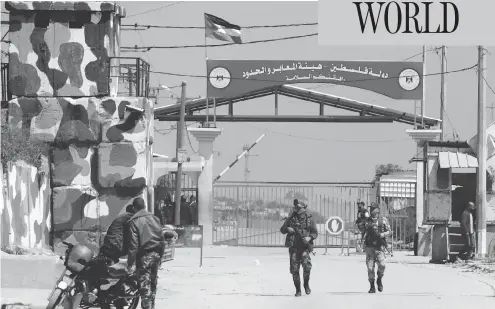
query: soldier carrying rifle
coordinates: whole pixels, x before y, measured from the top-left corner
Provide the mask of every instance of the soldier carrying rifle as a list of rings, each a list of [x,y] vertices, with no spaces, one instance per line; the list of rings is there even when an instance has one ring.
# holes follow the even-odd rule
[[[371,216],[365,221],[360,223],[359,227],[362,233],[364,233],[364,238],[366,249],[366,262],[368,273],[368,278],[370,285],[369,293],[376,293],[375,284],[375,264],[378,264],[377,277],[376,281],[379,293],[383,291],[383,284],[382,279],[384,275],[385,267],[385,250],[387,250],[387,244],[385,239],[391,232],[390,226],[387,219],[383,216],[379,216],[380,211],[377,207],[371,212]]]
[[[301,297],[301,283],[299,270],[302,263],[305,294],[309,295],[311,292],[309,285],[310,274],[312,266],[310,254],[313,249],[313,240],[317,238],[318,234],[315,222],[311,214],[306,210],[307,205],[295,199],[293,212],[285,221],[280,230],[282,234],[287,234],[286,239],[285,246],[289,248],[290,262],[290,273],[292,274],[294,285],[296,288],[296,297]]]

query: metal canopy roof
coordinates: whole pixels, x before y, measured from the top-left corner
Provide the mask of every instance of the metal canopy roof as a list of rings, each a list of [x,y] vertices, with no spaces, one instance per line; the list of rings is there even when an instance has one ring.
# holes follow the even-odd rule
[[[455,152],[439,152],[439,157],[438,157],[440,168],[478,168],[478,162],[477,158],[465,153]]]
[[[421,116],[403,112],[396,110],[333,95],[306,89],[290,85],[283,85],[264,88],[264,89],[244,94],[245,95],[229,98],[222,98],[216,99],[216,106],[232,105],[234,103],[271,95],[278,94],[324,105],[355,112],[360,113],[360,115],[392,117],[395,122],[404,123],[412,125],[416,125],[421,123]],[[179,114],[180,108],[180,103],[166,106],[154,108],[155,119],[159,119],[164,116]],[[201,98],[186,102],[186,110],[190,113],[206,109],[206,98]],[[423,122],[425,127],[431,127],[439,124],[441,120],[429,117],[423,117]],[[213,106],[211,97],[209,101],[209,107]],[[232,114],[232,108],[229,108],[229,114]]]

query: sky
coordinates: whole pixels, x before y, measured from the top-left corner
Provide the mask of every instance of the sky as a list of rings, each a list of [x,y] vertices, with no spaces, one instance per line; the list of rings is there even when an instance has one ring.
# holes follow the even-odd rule
[[[371,124],[301,123],[232,123],[220,122],[216,125],[224,130],[215,142],[214,173],[215,177],[241,153],[243,144],[252,144],[262,133],[267,134],[251,152],[254,156],[249,159],[251,181],[294,181],[351,182],[368,181],[373,178],[375,165],[391,163],[397,164],[407,169],[415,169],[415,165],[407,162],[417,154],[416,145],[405,131],[412,126],[396,123]],[[122,20],[122,24],[185,26],[204,26],[204,12],[215,15],[240,26],[285,24],[317,22],[317,2],[187,2],[120,2],[126,8],[128,17]],[[359,48],[342,46],[319,46],[316,37],[259,44],[207,48],[208,59],[285,60],[369,60],[400,61],[422,52],[422,46],[363,46]],[[476,133],[477,117],[477,75],[475,70],[446,75],[446,129],[451,139],[456,131],[460,140],[467,140]],[[136,55],[151,63],[152,70],[195,75],[206,75],[205,48],[189,48],[185,49],[154,49],[145,53],[124,53],[125,56]],[[154,46],[204,44],[204,29],[151,29],[143,31],[122,31],[122,46]],[[372,92],[345,86],[327,85],[316,90],[407,112],[414,112],[414,102],[394,100]],[[242,30],[242,41],[248,41],[306,34],[318,31],[317,26]],[[187,81],[187,97],[206,96],[206,79],[151,74],[151,85],[178,86],[182,80]],[[447,47],[447,71],[469,67],[477,63],[477,47]],[[176,131],[166,130],[175,123],[165,122],[155,122],[156,129],[169,134],[155,132],[155,152],[175,157]],[[425,81],[426,85],[425,116],[440,118],[440,76],[426,76]],[[279,114],[292,115],[318,115],[318,105],[300,100],[279,96]],[[274,114],[274,97],[270,96],[234,104],[234,114]],[[440,56],[433,51],[426,53],[426,73],[436,73],[441,71]],[[244,180],[243,159],[224,175],[223,180]],[[495,86],[495,79],[489,74],[494,62],[494,48],[488,48],[486,80]],[[193,155],[199,145],[191,134],[185,141],[188,153]],[[167,98],[167,93],[161,91],[158,106],[173,104],[176,100]],[[346,111],[327,107],[324,113],[336,115],[348,115]],[[487,105],[491,106],[495,98],[493,92],[487,88]],[[487,109],[487,123],[492,122],[492,109]],[[217,108],[217,114],[228,114],[226,108]],[[208,39],[207,44],[215,44],[223,42]],[[421,61],[420,55],[409,61]],[[174,88],[174,92],[180,96],[180,88]],[[314,87],[313,83],[301,87]]]
[[[370,181],[374,176],[374,169],[377,164],[393,163],[408,169],[416,168],[407,162],[417,154],[416,145],[406,132],[412,126],[396,123],[339,124],[335,123],[234,123],[219,122],[216,126],[224,130],[215,142],[214,175],[215,177],[241,153],[243,145],[252,143],[265,133],[265,138],[252,150],[250,160],[250,181],[288,181],[351,182]],[[205,48],[153,49],[147,52],[124,52],[121,56],[142,58],[150,63],[152,71],[199,75],[206,75],[206,54],[209,59],[262,60],[366,60],[400,61],[422,52],[422,46],[362,46],[358,48],[342,46],[319,46],[317,36],[307,38],[267,43],[208,48],[205,54]],[[240,26],[309,23],[318,22],[318,2],[224,2],[166,2],[127,1],[119,3],[127,10],[127,17],[122,20],[122,25],[204,26],[204,12],[215,15]],[[475,69],[446,75],[446,129],[451,139],[455,131],[461,140],[467,140],[476,133],[477,119],[477,75]],[[204,29],[149,29],[142,31],[122,31],[121,46],[156,46],[205,44]],[[396,100],[368,91],[345,86],[328,85],[315,90],[399,110],[414,113],[414,101]],[[206,78],[179,77],[162,74],[151,74],[151,86],[165,85],[171,88],[187,81],[187,97],[206,96]],[[243,42],[299,35],[317,32],[318,26],[241,30]],[[155,134],[154,152],[175,157],[176,131],[169,128],[176,123],[155,121]],[[477,47],[464,47],[448,46],[447,51],[447,71],[469,67],[477,63]],[[274,96],[269,96],[234,104],[234,114],[274,115]],[[440,118],[440,76],[426,76],[425,116]],[[279,115],[318,115],[319,107],[315,103],[279,96]],[[430,50],[426,58],[426,74],[440,72],[441,64],[439,55]],[[221,180],[244,180],[244,161],[240,160]],[[495,85],[495,77],[490,73],[495,61],[495,48],[488,47],[486,76],[489,85]],[[185,143],[189,155],[196,155],[198,144],[193,136],[185,136]],[[169,105],[177,102],[162,90],[157,106]],[[349,115],[347,111],[326,107],[326,115]],[[495,99],[493,91],[487,87],[487,105],[492,106]],[[494,109],[487,109],[487,123],[492,122]],[[227,114],[227,107],[217,109],[217,114]],[[206,44],[216,44],[224,42],[208,39]],[[180,88],[172,88],[173,93],[180,96]],[[420,55],[409,61],[421,61]],[[300,87],[314,87],[316,84],[307,84]],[[340,35],[337,28],[334,35]]]

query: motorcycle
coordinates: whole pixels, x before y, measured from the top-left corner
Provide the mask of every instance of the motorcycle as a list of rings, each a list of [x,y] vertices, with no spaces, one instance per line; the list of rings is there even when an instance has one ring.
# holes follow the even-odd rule
[[[99,307],[103,309],[108,309],[113,305],[118,309],[122,308],[126,305],[128,309],[135,309],[139,303],[139,299],[137,279],[135,274],[129,274],[127,270],[127,260],[123,259],[112,265],[103,265],[105,269],[102,269],[101,261],[94,258],[94,252],[89,248],[81,244],[73,244],[66,242],[61,242],[68,247],[64,256],[59,258],[64,261],[65,269],[57,281],[54,288],[48,298],[49,303],[45,309],[53,309],[67,301],[69,309]],[[177,234],[174,226],[165,226],[162,231],[165,241],[170,242],[174,242],[177,238]]]
[[[73,244],[66,242],[61,242],[68,247],[64,257],[59,258],[64,261],[65,269],[57,281],[54,288],[48,298],[49,303],[45,309],[54,309],[58,306],[64,304],[64,309],[86,308],[99,307],[103,309],[110,308],[113,304],[117,308],[123,308],[125,305],[129,309],[135,309],[139,301],[138,287],[135,274],[129,274],[127,270],[127,260],[121,260],[117,263],[106,267],[107,271],[103,276],[101,270],[98,266],[98,260],[94,258],[94,252],[87,247],[81,244]]]

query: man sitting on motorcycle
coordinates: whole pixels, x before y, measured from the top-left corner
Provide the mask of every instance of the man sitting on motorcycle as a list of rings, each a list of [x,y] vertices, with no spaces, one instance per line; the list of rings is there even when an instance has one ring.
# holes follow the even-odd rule
[[[134,209],[132,203],[126,207],[125,212],[117,216],[108,228],[102,245],[99,252],[99,258],[104,261],[106,265],[111,265],[119,262],[119,258],[127,255],[127,248],[125,248],[124,235],[124,226],[128,221],[134,214]]]
[[[109,275],[107,267],[114,264],[118,263],[120,258],[127,255],[128,251],[125,246],[126,242],[124,240],[124,226],[134,214],[134,209],[132,203],[126,207],[124,212],[116,217],[108,228],[102,246],[100,247],[99,254],[96,260],[98,271],[95,272],[101,277],[105,277]],[[128,305],[126,299],[117,299],[114,304],[117,309],[123,308],[123,307]],[[118,286],[119,291],[118,294],[125,294],[124,286]]]

